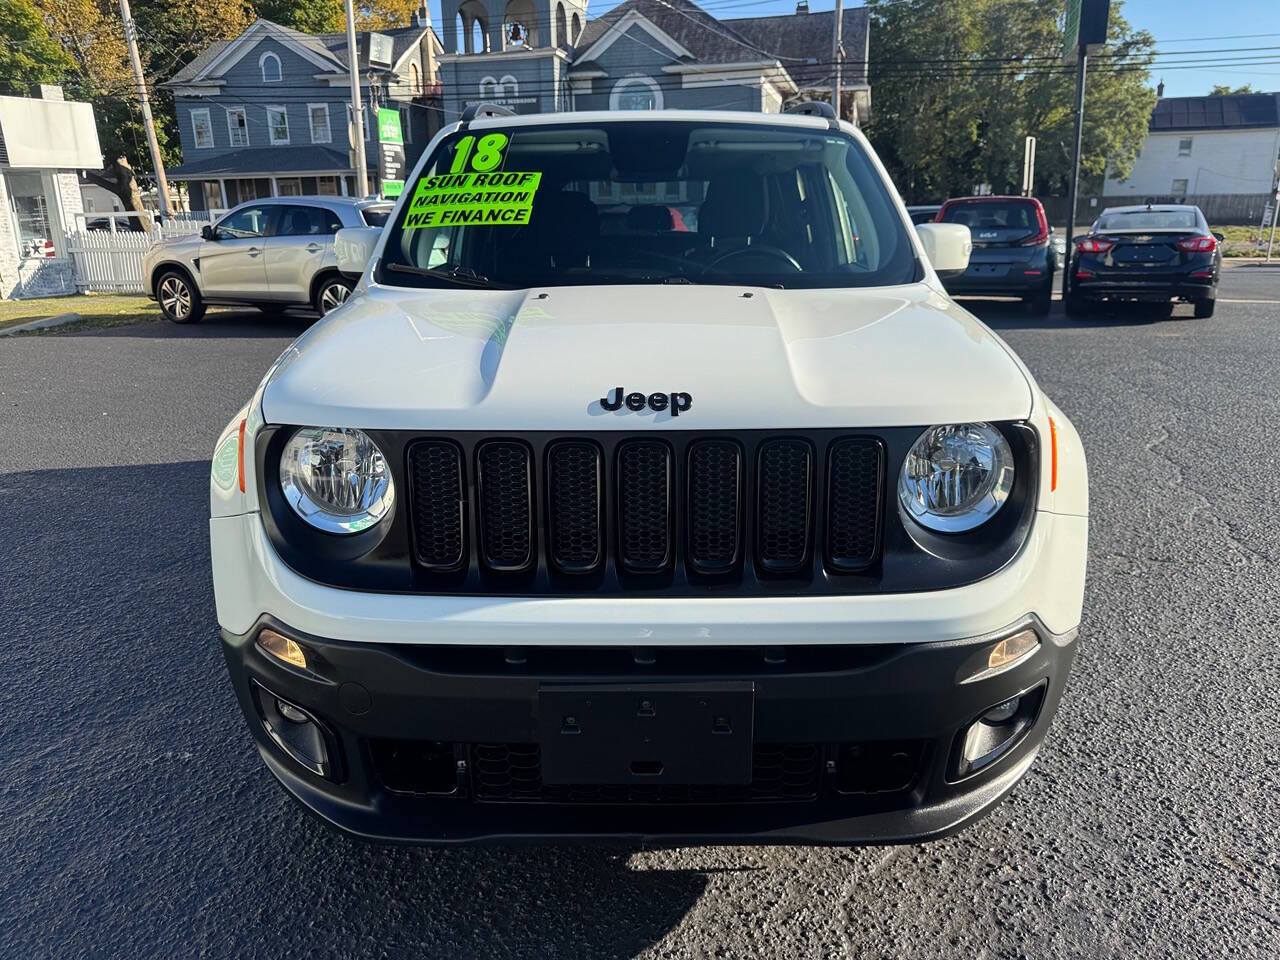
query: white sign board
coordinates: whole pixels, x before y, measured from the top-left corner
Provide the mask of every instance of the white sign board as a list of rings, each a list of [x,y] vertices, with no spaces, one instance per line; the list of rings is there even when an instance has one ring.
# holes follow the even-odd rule
[[[0,130],[7,153],[9,166],[18,169],[101,169],[103,165],[92,105],[86,103],[0,96]]]

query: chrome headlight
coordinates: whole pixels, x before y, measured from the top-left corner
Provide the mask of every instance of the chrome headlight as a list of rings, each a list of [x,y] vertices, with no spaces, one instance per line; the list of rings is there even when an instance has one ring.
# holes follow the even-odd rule
[[[1014,480],[1013,456],[1009,444],[999,430],[986,422],[931,426],[916,441],[905,458],[898,484],[899,501],[906,513],[927,529],[943,533],[959,533],[975,529],[996,514],[1008,499]]]
[[[328,533],[350,534],[371,528],[389,514],[394,502],[394,485],[385,457],[370,437],[358,429],[307,427],[298,430],[285,445],[280,462],[280,478],[284,496],[296,513],[311,526]]]

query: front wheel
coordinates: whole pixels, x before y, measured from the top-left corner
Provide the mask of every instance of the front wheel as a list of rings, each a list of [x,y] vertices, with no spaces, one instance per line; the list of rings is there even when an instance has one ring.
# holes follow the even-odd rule
[[[1194,317],[1198,319],[1203,319],[1212,317],[1214,313],[1216,304],[1216,300],[1211,298],[1194,300]]]
[[[348,299],[355,284],[340,276],[333,276],[325,279],[318,285],[314,299],[314,306],[316,310],[322,317],[341,306]]]
[[[198,323],[206,311],[201,297],[194,285],[186,275],[177,271],[170,271],[161,276],[156,286],[157,300],[164,316],[172,322],[180,324]]]

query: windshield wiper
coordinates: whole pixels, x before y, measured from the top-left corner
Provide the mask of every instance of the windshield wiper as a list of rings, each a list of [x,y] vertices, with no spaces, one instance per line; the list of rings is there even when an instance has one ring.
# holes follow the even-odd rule
[[[435,279],[448,280],[462,285],[480,287],[492,287],[491,281],[471,268],[463,266],[455,266],[447,269],[433,268],[425,268],[392,262],[385,265],[387,270]]]

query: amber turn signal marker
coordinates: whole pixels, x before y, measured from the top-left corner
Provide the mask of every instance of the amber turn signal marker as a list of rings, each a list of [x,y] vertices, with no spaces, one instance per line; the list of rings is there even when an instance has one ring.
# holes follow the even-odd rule
[[[1035,650],[1039,643],[1036,633],[1031,630],[1024,630],[995,644],[991,649],[988,658],[988,671],[994,671],[999,670],[1016,662]]]
[[[1048,451],[1050,451],[1050,467],[1048,467],[1048,489],[1052,492],[1057,489],[1057,426],[1051,416],[1048,420]],[[244,477],[241,475],[241,489],[244,490]]]
[[[245,493],[244,451],[244,447],[247,418],[242,418],[238,432],[238,477],[239,489],[241,493]]]
[[[257,643],[264,651],[273,657],[291,666],[303,669],[307,669],[307,662],[305,652],[301,646],[293,640],[269,629],[263,629],[258,637]]]

